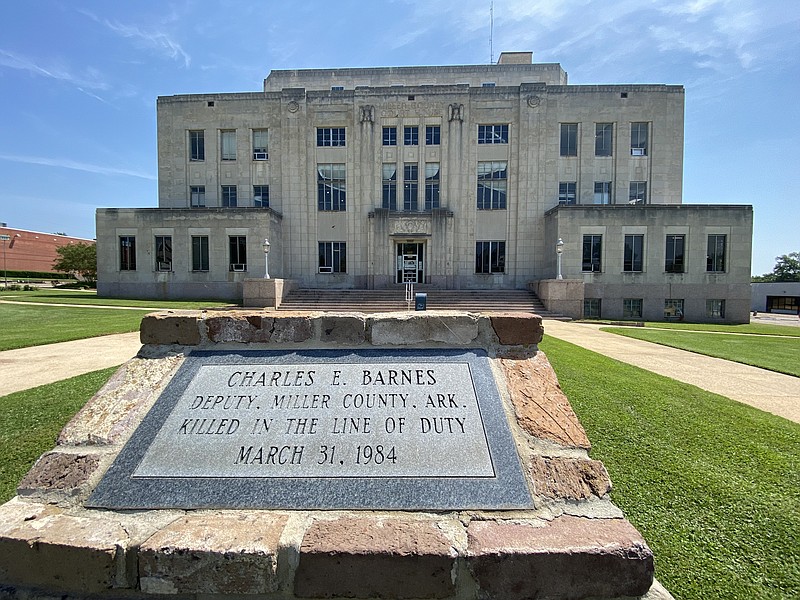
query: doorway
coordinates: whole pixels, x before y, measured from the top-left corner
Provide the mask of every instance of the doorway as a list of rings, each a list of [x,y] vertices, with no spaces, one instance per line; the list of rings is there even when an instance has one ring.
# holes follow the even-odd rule
[[[396,283],[424,283],[424,262],[423,258],[424,250],[424,242],[398,242],[396,245]]]

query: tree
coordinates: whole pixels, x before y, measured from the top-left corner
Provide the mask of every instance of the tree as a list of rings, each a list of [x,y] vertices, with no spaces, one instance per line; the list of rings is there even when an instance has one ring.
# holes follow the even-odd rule
[[[78,243],[61,246],[55,250],[60,256],[54,261],[53,268],[58,271],[70,274],[76,274],[89,281],[95,282],[96,278],[97,268],[96,248],[95,244],[90,244]]]
[[[758,282],[800,282],[800,252],[793,252],[776,257],[776,263],[772,272],[753,277],[751,281]]]

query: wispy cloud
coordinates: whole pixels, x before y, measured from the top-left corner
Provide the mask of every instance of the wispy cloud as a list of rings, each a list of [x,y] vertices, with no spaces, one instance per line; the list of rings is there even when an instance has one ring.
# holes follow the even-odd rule
[[[0,154],[0,160],[21,163],[61,168],[111,176],[125,176],[134,177],[147,180],[157,180],[156,176],[152,174],[123,168],[111,167],[89,164],[67,159],[41,157],[18,155],[4,155]]]
[[[99,72],[94,69],[86,69],[83,74],[76,73],[61,65],[40,63],[34,59],[12,52],[0,49],[0,66],[23,71],[35,76],[53,79],[73,85],[81,91],[98,99],[102,99],[86,90],[104,91],[110,89],[110,85],[103,80]]]

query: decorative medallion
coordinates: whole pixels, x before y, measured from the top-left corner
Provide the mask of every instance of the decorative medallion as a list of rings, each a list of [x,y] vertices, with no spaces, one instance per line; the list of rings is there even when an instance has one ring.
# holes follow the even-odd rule
[[[299,109],[299,104],[298,102],[293,100],[288,103],[287,108],[290,113],[294,113],[298,111]]]
[[[537,95],[532,95],[527,97],[527,103],[529,107],[534,108],[538,107],[539,106],[541,102],[541,98]]]

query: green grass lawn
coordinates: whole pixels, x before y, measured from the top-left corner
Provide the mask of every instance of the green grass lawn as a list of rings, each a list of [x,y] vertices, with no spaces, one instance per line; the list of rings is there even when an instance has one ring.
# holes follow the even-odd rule
[[[656,557],[656,577],[680,600],[709,599],[774,600],[800,597],[800,425],[682,383],[625,364],[547,336],[540,347],[546,352],[593,445],[592,456],[606,463],[614,485],[612,499],[646,538]]]
[[[785,336],[800,337],[800,327],[780,325],[753,323],[749,324],[733,325],[702,323],[697,324],[681,322],[644,322],[645,328],[696,331],[735,333],[739,333],[761,335],[780,335]]]
[[[221,301],[180,301],[147,299],[141,300],[98,297],[94,290],[70,290],[45,289],[33,291],[10,291],[0,293],[0,300],[4,299],[21,302],[51,303],[114,306],[174,309],[197,309],[228,306],[237,306],[233,303]]]
[[[723,335],[715,333],[701,333],[686,331],[676,331],[642,328],[612,327],[601,330],[625,336],[741,363],[800,377],[800,337],[787,338],[767,337],[761,335]]]

